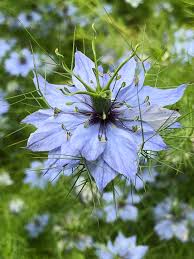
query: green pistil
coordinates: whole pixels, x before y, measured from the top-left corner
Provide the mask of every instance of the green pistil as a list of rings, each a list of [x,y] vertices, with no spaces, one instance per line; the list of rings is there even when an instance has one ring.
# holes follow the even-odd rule
[[[93,106],[95,110],[97,113],[102,115],[102,119],[105,120],[106,120],[107,116],[109,110],[111,105],[111,101],[110,98],[105,98],[99,95],[97,96],[92,98]]]
[[[103,91],[106,91],[110,89],[110,86],[114,79],[117,79],[118,81],[118,73],[121,69],[129,60],[135,56],[137,48],[138,48],[138,45],[137,45],[134,51],[130,56],[131,57],[129,57],[122,62],[117,68],[114,72],[111,78],[107,84],[104,88]]]

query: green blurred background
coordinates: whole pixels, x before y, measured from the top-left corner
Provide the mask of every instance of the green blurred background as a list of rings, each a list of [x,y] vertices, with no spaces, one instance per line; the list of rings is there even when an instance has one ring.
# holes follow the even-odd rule
[[[194,258],[194,248],[192,240],[183,243],[175,238],[169,241],[160,240],[154,231],[154,220],[152,210],[154,206],[168,196],[172,195],[194,207],[194,189],[193,146],[194,141],[193,128],[193,109],[194,97],[192,88],[194,83],[193,68],[194,63],[193,58],[185,49],[189,40],[184,33],[181,39],[176,39],[176,32],[180,30],[192,30],[194,23],[194,2],[190,0],[186,1],[168,0],[164,1],[154,0],[131,1],[123,0],[108,1],[86,0],[65,1],[49,0],[29,1],[21,0],[8,0],[0,2],[0,39],[15,40],[14,46],[0,59],[0,88],[6,93],[6,98],[10,105],[9,111],[0,117],[0,258],[10,259],[61,258],[69,259],[96,258],[95,244],[106,244],[108,240],[113,240],[120,230],[127,236],[137,235],[138,243],[148,245],[149,249],[145,258],[152,259],[161,258],[174,259],[178,258],[190,259]],[[75,47],[92,57],[91,41],[94,34],[91,24],[95,24],[97,53],[100,60],[106,67],[114,63],[129,50],[139,44],[139,54],[142,59],[149,58],[153,65],[146,79],[146,83],[152,86],[163,88],[175,87],[183,83],[189,84],[183,99],[171,108],[178,109],[183,116],[182,122],[183,128],[166,136],[166,141],[172,148],[168,152],[160,154],[157,164],[158,176],[155,183],[149,184],[140,193],[143,197],[142,202],[138,203],[139,213],[138,222],[124,222],[119,219],[112,223],[108,223],[93,216],[95,208],[103,208],[103,200],[99,203],[95,196],[92,200],[91,188],[87,184],[80,194],[73,186],[73,179],[63,176],[54,184],[49,182],[42,188],[33,187],[29,184],[24,183],[26,169],[30,167],[32,161],[43,161],[47,154],[34,154],[25,149],[27,138],[34,129],[21,124],[21,120],[28,114],[36,110],[38,94],[33,92],[34,88],[31,71],[25,76],[12,75],[6,68],[5,64],[11,52],[18,51],[27,48],[41,57],[43,76],[45,72],[45,66],[53,62],[47,57],[51,56],[58,63],[59,59],[54,52],[57,48],[64,57],[67,64],[71,65],[73,42]],[[25,226],[37,216],[47,214],[48,220],[40,234],[34,238],[30,236]],[[47,75],[48,80],[56,84],[69,81],[63,73],[61,66],[51,65],[51,70]],[[92,238],[92,244],[83,249],[78,248],[78,241],[86,242],[87,236]],[[28,14],[29,27],[18,21],[19,14]],[[40,18],[33,20],[33,12],[38,14]],[[16,203],[15,210],[10,206],[11,200]],[[20,207],[16,201],[20,199]]]

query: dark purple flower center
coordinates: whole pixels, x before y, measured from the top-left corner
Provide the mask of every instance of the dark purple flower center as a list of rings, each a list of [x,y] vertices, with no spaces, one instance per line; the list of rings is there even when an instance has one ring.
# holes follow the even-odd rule
[[[20,64],[25,65],[27,62],[26,58],[23,56],[21,56],[19,62],[20,60]]]
[[[106,112],[104,111],[100,113],[96,111],[94,111],[91,115],[90,123],[92,124],[101,123],[105,125],[108,123],[115,123],[119,114],[114,108],[113,110],[110,106],[110,110],[109,110]]]
[[[112,123],[115,124],[119,123],[120,119],[119,117],[120,113],[116,108],[119,108],[114,103],[110,101],[109,104],[109,106],[102,106],[101,108],[102,110],[103,111],[94,109],[94,110],[95,111],[91,112],[88,124],[89,125],[99,124],[99,131],[98,136],[99,140],[104,141],[108,140],[107,139],[107,126]],[[103,107],[104,109],[104,110],[102,109]]]
[[[27,21],[32,21],[32,15],[31,14],[27,14],[26,17]]]

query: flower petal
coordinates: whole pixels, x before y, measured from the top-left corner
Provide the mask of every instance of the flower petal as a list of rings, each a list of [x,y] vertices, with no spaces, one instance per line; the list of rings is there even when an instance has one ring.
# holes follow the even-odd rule
[[[138,129],[136,131],[132,133],[133,135],[134,140],[137,144],[139,149],[142,148],[144,150],[159,151],[167,149],[167,145],[164,142],[161,136],[148,124],[144,122],[136,121],[124,121],[123,123],[123,127],[125,127],[125,129],[133,131],[134,128]]]
[[[149,106],[149,107],[141,111],[141,119],[149,124],[155,130],[163,129],[168,127],[172,125],[180,116],[180,115],[177,111],[169,110],[165,108],[160,108],[159,106],[155,105],[151,106]]]
[[[80,152],[76,149],[70,144],[70,141],[68,141],[62,145],[61,148],[60,162],[59,162],[61,166],[65,167],[67,169],[72,168],[78,165],[80,161],[81,157]]]
[[[95,160],[101,155],[105,148],[106,145],[107,144],[99,140],[98,136],[99,130],[99,124],[96,124],[88,127],[84,127],[84,125],[80,125],[74,132],[72,137],[71,138],[70,142],[72,147],[75,149],[80,151],[81,155],[89,161],[93,161]]]
[[[59,117],[56,117],[56,121],[62,125],[63,125],[66,130],[71,132],[79,126],[82,125],[84,125],[85,121],[89,118],[88,117],[79,113],[71,114],[64,114],[62,113],[57,116]]]
[[[102,192],[105,187],[106,187],[108,183],[114,179],[117,175],[116,171],[115,171],[110,167],[108,165],[101,157],[98,161],[94,161],[94,162],[87,163],[88,165],[89,171],[93,177],[100,192]]]
[[[119,211],[119,215],[122,220],[127,221],[127,220],[136,221],[138,216],[138,209],[134,206],[130,204],[127,204],[125,207],[120,209]]]
[[[54,111],[51,109],[41,109],[29,115],[24,119],[23,118],[22,123],[30,124],[36,126],[34,127],[39,127],[49,118],[54,115]]]
[[[113,96],[114,99],[118,94],[118,92],[120,92],[122,88],[122,86],[123,82],[126,86],[124,87],[130,86],[132,83],[134,79],[136,66],[136,62],[134,58],[132,57],[120,70],[118,73],[116,80],[111,84],[111,88]],[[117,79],[118,78],[120,79]]]
[[[61,150],[61,148],[58,148],[54,150],[49,152],[48,158],[44,163],[44,169],[42,171],[43,176],[44,174],[44,178],[48,179],[52,184],[56,183],[56,182],[59,178],[63,172],[64,168],[60,166],[59,162]]]
[[[95,88],[97,84],[96,82],[96,78],[94,73],[93,70],[95,67],[95,65],[93,61],[91,60],[81,52],[80,51],[76,51],[75,56],[75,66],[73,71],[75,75],[81,78],[83,82],[90,86],[90,87]],[[78,88],[80,90],[85,90],[85,88],[83,84],[74,76],[73,75],[72,80],[73,82],[77,89]]]
[[[143,61],[145,62],[137,62],[136,76],[135,81],[137,80],[137,82],[134,82],[134,86],[135,84],[138,88],[139,91],[142,87],[144,83],[145,77],[145,76],[147,72],[150,68],[151,66],[149,62],[147,61]]]
[[[88,100],[89,99],[84,96],[73,96],[65,95],[61,90],[61,89],[68,88],[69,91],[74,92],[76,91],[76,88],[71,86],[72,87],[65,85],[57,85],[48,83],[41,75],[35,75],[33,80],[35,85],[38,92],[42,94],[49,106],[53,108],[57,108],[65,112],[71,112],[75,110],[75,107],[79,109],[80,110],[91,110],[90,103],[89,105]]]
[[[107,137],[108,139],[106,144],[106,148],[103,154],[103,158],[106,163],[116,171],[121,174],[122,174],[128,178],[132,178],[136,175],[137,171],[137,146],[132,137],[127,131],[118,128],[113,125],[111,125],[107,130]]]
[[[173,224],[171,220],[161,220],[163,221],[158,221],[160,222],[156,224],[154,228],[155,231],[159,236],[161,240],[168,240],[172,238],[174,233],[173,234],[173,230],[172,228]]]
[[[179,101],[182,97],[187,86],[187,85],[184,84],[174,89],[161,89],[153,87],[147,86],[143,86],[143,87],[138,89],[138,90],[139,103],[143,103],[147,98],[151,105],[157,105],[161,107],[168,106],[166,105],[171,105]],[[130,99],[132,100],[128,100],[129,105],[130,103],[130,102],[134,104],[135,102],[137,106],[138,104],[138,100],[137,96],[132,98]]]
[[[160,135],[155,133],[156,134],[150,133],[144,133],[144,141],[143,150],[156,151],[166,150],[168,148],[167,146]]]
[[[59,147],[65,142],[67,137],[66,135],[66,131],[59,125],[55,126],[48,128],[50,129],[40,128],[30,135],[29,139],[28,140],[27,148],[33,151],[50,151]]]
[[[66,86],[64,85],[56,85],[48,83],[41,75],[34,75],[34,79],[33,80],[36,87],[37,91],[41,93],[49,105],[53,108],[57,108],[63,110],[66,108],[66,107],[65,103],[67,102],[66,97],[61,91],[60,89],[64,88]]]

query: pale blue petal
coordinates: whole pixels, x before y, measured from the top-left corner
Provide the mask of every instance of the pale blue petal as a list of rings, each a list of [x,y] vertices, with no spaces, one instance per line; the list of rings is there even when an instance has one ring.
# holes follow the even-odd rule
[[[66,141],[66,133],[64,129],[62,129],[62,127],[57,125],[51,128],[46,129],[41,128],[37,130],[33,133],[30,136],[28,140],[27,146],[28,148],[29,149],[33,151],[50,151],[59,147]]]
[[[50,117],[54,115],[54,111],[51,109],[41,109],[29,115],[24,119],[23,118],[22,123],[30,124],[36,126],[34,127],[39,127],[46,122],[44,121],[50,118]]]
[[[33,80],[36,87],[37,91],[41,93],[49,105],[53,108],[57,108],[61,110],[67,109],[66,108],[67,97],[62,93],[63,92],[59,89],[63,89],[66,85],[56,85],[48,83],[41,75],[34,75],[34,79]]]
[[[138,88],[138,95],[134,96],[134,98],[131,94],[131,98],[125,101],[127,101],[130,105],[130,103],[133,105],[138,105],[138,97],[139,99],[139,103],[141,104],[148,100],[151,105],[157,105],[161,107],[168,106],[166,105],[171,105],[179,101],[182,97],[187,86],[188,85],[183,84],[176,88],[172,89],[161,89],[154,87],[148,86],[144,86],[140,88]]]
[[[136,131],[131,133],[139,149],[142,148],[142,144],[143,146],[143,150],[147,150],[158,151],[167,149],[167,146],[160,135],[148,124],[144,122],[136,121],[124,121],[123,124],[123,128],[124,126],[125,130],[129,130],[133,131],[134,128],[136,128]]]
[[[144,142],[145,140],[143,147],[144,150],[156,151],[160,151],[168,149],[168,147],[164,141],[163,141],[162,137],[158,134],[153,135],[152,133],[145,133],[144,136]]]
[[[96,252],[97,255],[99,259],[114,259],[114,255],[112,254],[108,251],[107,252],[105,248],[103,249],[98,249]]]
[[[125,87],[130,86],[132,83],[134,79],[136,66],[136,62],[134,58],[131,58],[120,70],[118,73],[116,80],[115,79],[111,85],[111,88],[113,96],[114,99],[118,93],[122,88],[122,84],[125,84]],[[120,79],[117,79],[118,78]]]
[[[173,228],[174,236],[179,239],[179,240],[183,242],[187,242],[189,238],[189,230],[187,224],[188,224],[186,220],[182,220],[182,221],[174,223]]]
[[[134,194],[135,193],[130,193],[127,198],[127,200],[126,198],[127,203],[132,204],[138,204],[141,200],[141,199],[140,195]]]
[[[159,235],[160,239],[164,240],[162,239],[168,240],[172,238],[173,236],[173,231],[172,227],[173,223],[169,220],[163,220],[161,221],[155,225],[154,229],[157,234]]]
[[[59,162],[60,162],[61,148],[57,148],[57,149],[50,151],[48,155],[48,159],[45,161],[44,166],[44,170],[43,168],[42,173],[44,177],[44,178],[48,179],[52,184],[56,183],[59,178],[63,172],[64,168],[64,167],[61,166]]]
[[[130,249],[129,253],[128,254],[129,257],[126,258],[135,259],[142,259],[144,257],[148,250],[148,246],[137,246],[135,247]]]
[[[141,89],[144,83],[146,73],[148,72],[151,66],[151,64],[147,61],[143,61],[145,62],[138,62],[137,67],[137,79],[136,79],[138,83],[134,85],[137,85],[139,91]]]
[[[116,171],[121,174],[122,174],[128,178],[132,178],[136,175],[137,171],[137,146],[134,141],[132,136],[127,132],[114,126],[115,125],[112,125],[108,127],[107,132],[107,139],[106,148],[103,154],[103,158],[106,163]]]
[[[115,254],[120,255],[118,256],[124,257],[130,250],[131,248],[135,249],[136,237],[134,236],[127,238],[120,232],[119,233],[115,240],[114,245],[114,250]]]
[[[82,79],[82,81],[92,88],[95,88],[97,84],[96,82],[96,78],[94,73],[93,70],[95,67],[95,65],[93,61],[92,61],[80,51],[76,51],[75,56],[75,66],[73,71],[75,75]],[[74,76],[72,77],[73,83],[79,90],[86,90],[83,84]]]
[[[141,113],[141,119],[146,122],[155,130],[166,128],[172,125],[180,116],[180,115],[177,111],[171,110],[165,109],[167,108],[162,108],[157,105],[152,105],[154,106],[149,106],[149,107],[142,110]]]
[[[106,221],[107,223],[111,222],[115,222],[113,221],[117,220],[117,216],[115,206],[114,204],[109,204],[111,205],[107,205],[104,209],[104,210],[106,214]]]
[[[89,163],[88,164],[89,171],[93,177],[100,192],[102,192],[105,187],[106,187],[108,183],[114,179],[117,175],[117,174],[112,168],[107,165],[105,161],[101,158],[97,161],[96,161]]]
[[[102,195],[103,200],[107,203],[112,203],[114,199],[113,194],[113,192],[107,192],[103,193],[103,197]]]
[[[81,157],[80,152],[76,149],[70,143],[70,141],[68,141],[62,145],[61,148],[60,165],[68,169],[72,168],[79,164]]]
[[[61,90],[61,89],[68,88],[69,91],[74,92],[76,91],[76,88],[71,86],[63,85],[57,85],[48,83],[41,75],[35,75],[33,80],[37,90],[45,99],[49,106],[53,108],[57,108],[58,109],[66,112],[70,112],[74,111],[76,106],[80,110],[84,109],[85,110],[91,110],[91,107],[85,102],[88,102],[84,100],[89,99],[83,96],[73,96],[65,95]]]
[[[65,113],[61,112],[54,118],[53,123],[57,123],[61,125],[66,131],[70,131],[71,132],[79,126],[84,124],[85,122],[88,118],[88,116],[83,115],[79,113]]]
[[[174,123],[167,128],[171,129],[177,129],[182,127],[182,125],[178,122],[176,122]]]
[[[136,221],[138,216],[138,210],[135,206],[128,204],[126,206],[120,209],[119,210],[119,215],[122,220],[127,221],[127,220]]]
[[[95,160],[101,155],[105,148],[106,145],[107,144],[99,140],[98,136],[99,130],[99,124],[95,124],[88,127],[84,127],[84,125],[80,125],[74,132],[72,137],[71,138],[70,142],[73,148],[80,151],[80,154],[89,161],[93,161]]]

